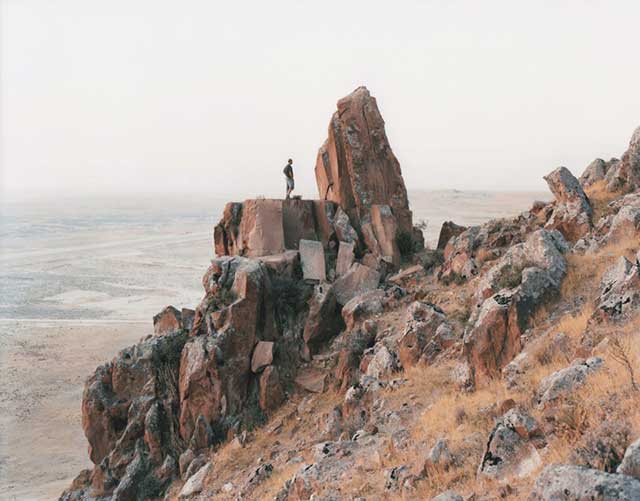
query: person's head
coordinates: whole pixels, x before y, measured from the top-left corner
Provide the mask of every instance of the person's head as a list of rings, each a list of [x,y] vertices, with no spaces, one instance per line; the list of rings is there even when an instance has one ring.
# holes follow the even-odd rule
[[[289,159],[288,160],[288,165],[291,165],[293,161],[291,158]]]

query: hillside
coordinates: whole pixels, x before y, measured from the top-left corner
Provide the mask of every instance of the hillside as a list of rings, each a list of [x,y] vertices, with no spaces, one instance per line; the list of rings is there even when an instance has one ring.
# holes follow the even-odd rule
[[[640,323],[640,127],[620,159],[594,160],[579,179],[562,166],[545,177],[555,201],[538,203],[517,216],[467,228],[448,221],[442,227],[437,249],[426,249],[420,228],[415,226],[400,166],[388,142],[378,104],[362,86],[338,103],[316,163],[319,200],[255,199],[229,203],[212,235],[217,256],[203,277],[204,298],[193,310],[168,307],[154,317],[154,332],[101,367],[87,380],[82,403],[83,427],[94,469],[82,471],[61,497],[63,501],[163,499],[436,499],[440,501],[471,499],[640,499],[640,354],[636,337]]]

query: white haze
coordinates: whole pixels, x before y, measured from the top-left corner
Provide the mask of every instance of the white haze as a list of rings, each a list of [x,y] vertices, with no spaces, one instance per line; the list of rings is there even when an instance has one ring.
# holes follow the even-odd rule
[[[364,83],[378,99],[393,149],[400,160],[407,185],[413,189],[544,190],[541,176],[561,164],[578,174],[594,158],[621,155],[640,120],[640,81],[639,36],[640,2],[634,1],[361,1],[286,1],[254,2],[127,0],[2,0],[0,95],[2,186],[4,198],[141,193],[232,196],[281,195],[284,187],[281,170],[287,157],[294,157],[299,193],[316,196],[313,166],[337,99]]]

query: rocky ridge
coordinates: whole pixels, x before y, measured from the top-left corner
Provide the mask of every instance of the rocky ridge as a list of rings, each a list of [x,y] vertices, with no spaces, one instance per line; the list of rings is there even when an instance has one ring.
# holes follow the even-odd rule
[[[94,467],[79,474],[61,500],[213,499],[378,499],[387,495],[445,499],[485,499],[504,498],[557,499],[558,491],[579,500],[605,491],[605,499],[633,499],[638,493],[636,446],[627,437],[598,447],[622,452],[600,465],[590,451],[603,432],[588,428],[590,442],[576,445],[575,462],[587,466],[551,466],[555,444],[567,439],[567,413],[580,406],[578,399],[590,379],[612,374],[614,361],[621,360],[633,384],[608,395],[603,410],[634,399],[634,355],[611,330],[632,330],[639,318],[640,211],[640,128],[619,161],[592,163],[578,181],[564,166],[545,176],[555,200],[537,204],[519,216],[467,228],[448,221],[443,226],[437,250],[424,249],[420,230],[414,227],[399,162],[391,150],[377,103],[362,86],[339,101],[315,167],[320,200],[248,200],[228,203],[214,233],[215,258],[203,277],[204,298],[193,310],[168,307],[154,317],[154,333],[123,351],[88,378],[82,399],[82,423]],[[580,262],[608,263],[592,292],[566,297]],[[556,326],[589,310],[577,335],[558,332]],[[480,405],[472,402],[499,391],[510,397]],[[627,423],[628,435],[640,431]],[[446,407],[447,398],[459,407]]]

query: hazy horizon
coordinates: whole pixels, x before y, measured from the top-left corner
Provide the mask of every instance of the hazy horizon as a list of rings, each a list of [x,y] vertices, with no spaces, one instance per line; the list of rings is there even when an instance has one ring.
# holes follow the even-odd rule
[[[628,1],[602,4],[588,1],[548,2],[525,5],[513,2],[406,2],[390,7],[381,2],[322,3],[284,2],[221,5],[205,1],[165,2],[115,0],[107,3],[61,0],[56,2],[3,0],[2,9],[0,85],[1,181],[3,199],[166,194],[207,194],[217,197],[279,196],[283,194],[282,165],[293,156],[299,195],[316,197],[313,166],[337,100],[363,84],[376,96],[409,190],[547,191],[542,176],[562,164],[578,176],[591,160],[621,155],[640,120],[640,68],[637,61],[637,25],[640,3]]]

